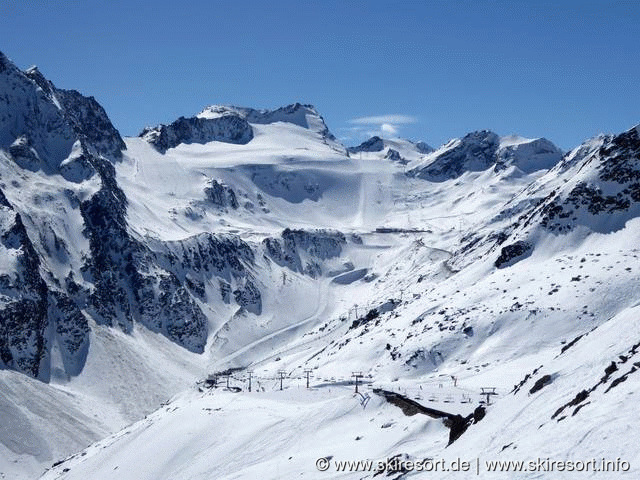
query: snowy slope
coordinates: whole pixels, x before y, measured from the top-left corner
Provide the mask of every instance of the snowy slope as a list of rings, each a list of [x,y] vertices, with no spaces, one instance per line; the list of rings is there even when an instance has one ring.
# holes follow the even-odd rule
[[[145,478],[256,478],[279,478],[296,474],[311,478],[371,478],[374,473],[337,474],[334,463],[330,474],[321,474],[314,468],[317,457],[330,457],[335,460],[383,460],[400,454],[414,460],[429,458],[480,462],[480,478],[498,478],[487,469],[486,461],[551,459],[584,462],[621,459],[635,466],[638,460],[637,447],[625,439],[638,427],[635,403],[639,357],[637,314],[637,268],[638,252],[627,241],[640,235],[640,223],[634,219],[622,230],[612,234],[596,233],[581,242],[553,239],[530,257],[508,268],[495,269],[492,257],[455,274],[445,268],[450,255],[413,241],[413,246],[378,262],[393,268],[384,274],[384,282],[374,282],[369,307],[378,306],[379,315],[368,320],[361,309],[371,287],[357,290],[360,312],[345,310],[348,320],[337,317],[254,365],[254,392],[229,393],[219,390],[185,393],[164,410],[59,465],[43,478],[107,478],[114,468]],[[466,414],[478,403],[480,386],[495,386],[499,394],[485,417],[447,448],[448,433],[441,421],[421,416],[408,417],[367,390],[372,399],[363,410],[349,385],[321,385],[334,379],[348,379],[351,371],[360,369],[372,376],[375,385],[402,392],[438,409]],[[159,463],[141,463],[134,451],[164,452]],[[292,378],[285,380],[288,390],[277,392],[276,370],[284,368]],[[303,368],[313,368],[315,390],[304,390]],[[528,473],[517,478],[566,478],[560,474]],[[399,294],[404,298],[384,307],[383,294]],[[238,374],[231,384],[246,387],[246,374]],[[248,411],[255,423],[242,423]],[[593,479],[603,473],[582,473]],[[457,376],[457,387],[452,386],[451,375]],[[623,478],[615,471],[606,478]],[[400,269],[396,258],[406,259]]]
[[[411,163],[409,173],[415,176],[436,182],[458,177],[467,171],[484,171],[491,167],[498,171],[513,168],[526,173],[549,169],[559,162],[562,157],[562,152],[550,142],[544,138],[536,139],[529,139],[515,135],[499,137],[496,133],[486,130],[469,133],[461,138],[451,140],[446,144],[418,161]]]
[[[314,460],[331,455],[332,460],[406,458],[528,459],[540,456],[571,460],[607,457],[637,464],[637,447],[624,445],[624,436],[638,425],[634,411],[638,341],[638,270],[640,139],[637,127],[621,134],[596,137],[564,155],[547,140],[475,131],[433,150],[423,143],[374,138],[348,150],[337,142],[314,106],[295,104],[272,110],[210,105],[197,115],[143,130],[141,136],[122,140],[95,99],[54,87],[36,68],[23,72],[1,56],[0,86],[7,94],[0,105],[0,288],[0,358],[4,428],[0,429],[0,477],[36,478],[46,467],[77,453],[48,471],[44,478],[111,478],[115,469],[122,478],[362,478],[374,473],[318,473]],[[373,392],[374,386],[402,393],[432,408],[468,416],[480,402],[480,388],[492,386],[498,394],[484,417],[447,448],[449,430],[439,418],[409,416]],[[196,380],[231,368],[239,393],[194,387]],[[349,382],[352,371],[364,372],[369,401],[364,409]],[[304,389],[304,370],[312,369],[314,390]],[[246,392],[248,370],[254,372],[254,392]],[[280,393],[277,376],[286,371],[285,389]],[[532,472],[523,478],[558,478]]]
[[[346,149],[352,157],[362,159],[363,157],[369,159],[382,159],[396,162],[404,166],[411,161],[416,161],[424,159],[426,155],[435,150],[424,142],[414,142],[400,138],[390,138],[384,139],[375,135],[357,146]]]
[[[601,232],[596,222],[590,231],[580,227],[568,233],[553,231],[539,237],[533,255],[509,267],[495,268],[497,253],[481,255],[464,247],[469,240],[466,222],[475,221],[470,230],[489,233],[518,215],[509,211],[510,203],[535,203],[535,198],[523,201],[528,185],[545,184],[544,171],[526,179],[489,167],[483,172],[467,172],[451,180],[430,185],[427,195],[413,179],[402,180],[413,192],[401,200],[415,217],[426,214],[416,207],[430,201],[429,215],[439,206],[442,214],[430,231],[406,231],[417,223],[408,217],[397,219],[397,228],[360,231],[363,246],[376,252],[367,271],[372,281],[349,283],[350,298],[332,302],[338,307],[333,315],[325,311],[325,321],[310,332],[251,365],[255,375],[273,379],[282,367],[295,378],[303,377],[303,368],[313,368],[316,381],[347,378],[352,370],[362,370],[373,377],[374,384],[404,392],[443,410],[469,412],[461,402],[470,397],[477,403],[480,386],[496,386],[499,395],[484,420],[470,428],[456,443],[445,449],[447,433],[440,420],[404,416],[400,410],[374,398],[363,412],[346,387],[332,386],[301,393],[302,380],[293,381],[290,391],[269,393],[278,383],[268,380],[264,392],[204,395],[191,393],[175,400],[177,409],[202,409],[213,417],[202,430],[194,420],[178,442],[199,438],[184,449],[165,446],[167,467],[151,472],[137,470],[148,478],[197,478],[203,475],[236,478],[278,478],[286,472],[320,479],[314,465],[316,457],[332,456],[335,460],[384,459],[401,454],[413,459],[434,458],[479,460],[480,477],[495,478],[484,462],[491,460],[528,460],[542,458],[585,462],[602,458],[637,463],[637,448],[623,446],[623,428],[638,428],[632,401],[638,328],[632,319],[637,308],[637,252],[629,238],[638,238],[640,224],[634,219],[615,232]],[[66,479],[91,475],[101,479],[103,465],[136,467],[125,453],[150,440],[130,441],[127,435],[117,435],[111,448],[92,447],[84,458],[74,457],[49,474],[52,479],[68,467]],[[238,422],[242,412],[257,410],[279,420],[273,425],[262,424],[258,413],[256,430],[238,430],[230,453],[209,432],[222,422]],[[162,432],[173,432],[170,413],[157,411],[158,418],[134,429],[150,428],[158,442],[166,441]],[[297,406],[301,395],[316,395],[334,407],[328,408],[309,398],[299,408],[313,411],[311,424]],[[474,192],[485,201],[462,196],[453,206],[445,200],[458,190],[469,193],[470,184],[482,187]],[[558,167],[569,178],[576,174],[564,165],[576,159],[572,151]],[[280,441],[272,454],[258,439],[263,436]],[[371,477],[363,473],[341,475],[335,472],[327,478]],[[532,472],[522,478],[564,478],[555,473],[549,477]],[[476,210],[455,214],[458,202]],[[334,411],[335,405],[347,406],[352,405],[348,414]],[[244,361],[233,366],[247,365],[252,358],[244,353]],[[626,210],[607,214],[634,216]],[[459,380],[455,388],[451,383],[451,374]],[[628,144],[624,151],[637,158]],[[227,404],[224,395],[237,396]],[[338,403],[335,391],[345,395]],[[450,218],[450,231],[442,222]],[[561,434],[563,441],[549,443]],[[612,440],[601,443],[602,435]]]

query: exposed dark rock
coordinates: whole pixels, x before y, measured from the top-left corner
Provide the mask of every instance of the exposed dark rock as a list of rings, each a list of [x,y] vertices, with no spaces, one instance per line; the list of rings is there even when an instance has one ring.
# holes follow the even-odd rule
[[[552,419],[557,417],[561,413],[568,407],[572,406],[576,406],[586,400],[589,396],[590,392],[586,390],[581,390],[573,399],[562,406],[552,415]]]
[[[48,270],[48,255],[64,260],[69,252],[68,246],[50,225],[33,224],[30,212],[15,211],[2,193],[2,203],[6,210],[0,214],[4,219],[1,223],[2,247],[16,259],[17,270],[14,275],[3,275],[1,280],[4,298],[0,306],[4,313],[0,317],[0,355],[3,365],[45,381],[49,381],[51,341],[57,343],[67,375],[77,375],[83,367],[88,347],[88,324],[80,308],[86,306],[86,292],[70,276],[64,283]],[[12,160],[24,169],[42,172],[47,175],[61,175],[67,180],[80,183],[97,174],[103,179],[104,189],[109,191],[105,198],[116,192],[113,165],[109,162],[120,157],[125,144],[99,104],[92,97],[85,97],[77,92],[58,89],[34,67],[23,73],[1,55],[5,66],[2,70],[3,81],[8,87],[0,96],[0,142]],[[82,204],[72,190],[65,189],[64,193],[74,209]],[[124,205],[124,194],[114,201]],[[52,197],[44,194],[41,201],[49,201]],[[85,199],[87,207],[93,203],[93,199]],[[98,194],[95,199],[99,204],[103,195]]]
[[[23,224],[21,216],[10,207],[5,206],[0,212],[0,225],[7,229],[0,231],[0,254],[15,258],[15,272],[11,275],[1,275],[0,280],[0,292],[2,296],[0,303],[0,365],[45,381],[49,381],[49,370],[45,363],[48,353],[48,348],[46,332],[49,322],[47,315],[47,303],[48,289],[40,274],[40,260]],[[7,205],[6,199],[2,193],[2,203]]]
[[[168,125],[161,125],[150,128],[145,128],[139,136],[153,145],[159,151],[164,153],[169,149],[182,144],[198,143],[202,144],[214,141],[239,144],[247,144],[253,137],[253,131],[246,119],[236,114],[229,113],[216,118],[206,118],[194,117],[188,118],[182,117]]]
[[[207,199],[213,204],[218,207],[223,208],[229,207],[235,209],[239,208],[235,192],[232,188],[225,184],[216,180],[211,180],[210,186],[206,187],[204,191]]]
[[[450,430],[448,446],[456,440],[473,424],[478,422],[484,418],[486,414],[486,409],[482,406],[478,406],[472,413],[465,417],[458,414],[453,414],[424,406],[414,400],[397,393],[381,389],[373,389],[374,393],[383,397],[390,403],[400,408],[406,416],[412,416],[420,413],[435,418],[442,418],[443,422]]]
[[[300,273],[304,273],[314,278],[320,275],[322,271],[320,263],[325,260],[339,256],[346,243],[346,237],[340,232],[325,230],[313,230],[309,231],[285,229],[282,234],[281,239],[267,238],[263,242],[267,256],[279,265]]]
[[[407,163],[407,161],[402,157],[398,151],[393,149],[389,148],[386,154],[385,155],[385,159],[389,160],[403,163]]]
[[[433,152],[435,150],[431,146],[422,141],[418,141],[415,145],[419,153],[426,154]]]
[[[109,158],[116,159],[121,158],[122,152],[126,146],[118,131],[112,124],[102,106],[92,97],[86,97],[74,90],[66,90],[56,89],[56,95],[61,103],[77,134],[83,142],[96,152]]]
[[[246,282],[240,287],[233,291],[234,297],[236,302],[248,311],[257,315],[260,315],[262,311],[262,301],[260,291],[251,280],[246,280]]]
[[[90,328],[86,318],[79,308],[65,293],[57,291],[51,291],[49,297],[49,318],[54,322],[55,328],[55,335],[58,343],[66,374],[74,376],[80,374],[85,362],[88,353],[90,338],[89,334]]]
[[[21,136],[14,141],[9,148],[9,153],[14,161],[22,168],[33,171],[39,170],[42,166],[42,162],[37,151],[26,136]]]
[[[468,134],[436,158],[429,165],[412,170],[409,174],[431,181],[443,181],[458,177],[466,171],[482,171],[496,163],[496,155],[499,145],[499,137],[491,131],[483,130]]]
[[[599,148],[588,143],[571,152],[559,166],[557,171],[565,173],[569,168],[575,168],[580,180],[565,191],[553,191],[541,200],[540,206],[532,209],[525,217],[527,226],[534,218],[539,218],[540,224],[548,230],[559,233],[563,233],[573,230],[578,224],[583,224],[594,230],[605,232],[622,228],[625,222],[624,213],[630,211],[633,205],[640,201],[640,140],[637,127],[618,135],[606,136],[598,138]],[[615,214],[620,220],[612,222]]]
[[[474,423],[477,423],[483,419],[486,415],[486,410],[483,406],[479,406],[474,410],[473,415]]]
[[[532,246],[528,243],[524,241],[516,241],[515,243],[502,247],[500,255],[493,264],[498,268],[512,265],[515,263],[529,256],[532,251]]]
[[[237,115],[251,123],[256,124],[270,124],[276,122],[285,122],[309,129],[313,128],[322,138],[329,140],[335,140],[335,138],[330,132],[323,118],[313,105],[296,102],[273,110],[263,109],[259,110],[245,107],[215,105],[205,108],[201,114],[205,117],[217,117],[227,115]]]
[[[539,391],[546,386],[552,383],[553,379],[553,377],[552,376],[547,374],[538,379],[533,386],[529,391],[530,394],[533,394]]]
[[[542,365],[534,369],[531,373],[527,373],[523,379],[517,384],[515,385],[510,393],[517,394],[522,387],[527,383],[529,379],[533,377],[542,367]]]
[[[356,147],[352,147],[348,148],[349,153],[370,152],[378,152],[384,150],[384,141],[378,136],[373,136]]]
[[[605,368],[605,375],[603,378],[604,381],[607,382],[606,381],[612,374],[618,370],[618,368],[615,362],[611,362],[609,366]]]
[[[605,390],[605,393],[607,393],[612,389],[616,387],[621,383],[626,381],[627,380],[629,375],[637,371],[638,367],[634,364],[628,372],[612,381],[610,386]]]
[[[219,284],[220,294],[222,299],[224,303],[229,304],[230,302],[231,286],[226,282],[222,280],[219,280]]]

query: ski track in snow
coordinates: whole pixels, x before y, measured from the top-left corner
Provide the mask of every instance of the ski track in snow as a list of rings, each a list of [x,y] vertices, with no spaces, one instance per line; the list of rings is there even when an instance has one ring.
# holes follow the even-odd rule
[[[632,130],[619,137],[598,137],[564,156],[547,140],[475,132],[433,151],[402,139],[377,139],[381,151],[348,152],[330,137],[321,118],[312,107],[295,105],[272,112],[216,107],[205,109],[198,118],[212,120],[236,112],[248,121],[253,136],[249,142],[202,141],[198,132],[161,152],[144,138],[128,138],[123,158],[115,163],[115,179],[127,198],[126,217],[130,234],[141,242],[172,253],[197,248],[189,241],[204,235],[243,240],[255,260],[241,260],[244,277],[236,278],[225,271],[216,276],[200,265],[174,276],[205,273],[184,291],[202,310],[209,328],[204,354],[193,353],[136,322],[130,332],[97,323],[83,306],[89,325],[89,352],[80,375],[67,375],[58,344],[53,348],[49,385],[9,370],[0,370],[0,414],[11,421],[0,428],[0,478],[60,480],[155,480],[319,478],[373,478],[373,472],[317,472],[315,460],[383,460],[398,455],[411,459],[524,460],[548,457],[557,460],[624,459],[638,476],[640,452],[634,439],[640,426],[637,411],[640,330],[638,290],[640,279],[640,206],[619,199],[634,188],[623,178],[601,179],[601,169],[635,146]],[[61,288],[69,271],[80,272],[90,250],[75,200],[89,198],[101,187],[97,177],[76,183],[61,176],[53,163],[22,168],[4,147],[0,152],[1,187],[9,205],[1,208],[7,230],[20,214],[50,286]],[[442,421],[421,415],[409,416],[373,393],[375,387],[395,391],[435,409],[468,416],[478,404],[482,387],[496,387],[497,394],[484,417],[447,448],[448,430]],[[258,387],[253,392],[206,388],[195,382],[228,367],[251,367]],[[10,283],[20,260],[17,249],[3,245],[0,271]],[[353,394],[350,376],[362,370],[368,403]],[[240,306],[249,279],[260,292],[260,310],[251,301]],[[71,161],[78,147],[68,137],[39,139],[71,150]],[[517,478],[577,478],[568,474],[529,471]],[[582,472],[581,478],[623,478],[621,473]],[[284,245],[281,257],[267,250],[269,240]],[[234,386],[244,387],[245,369],[235,372]],[[280,370],[289,372],[281,392],[275,379]],[[284,229],[305,231],[286,244]],[[313,371],[312,390],[305,389],[306,369]],[[441,472],[440,479],[462,478],[458,472]],[[24,139],[11,147],[27,156]],[[473,477],[498,478],[485,469]],[[52,243],[65,255],[48,255]],[[91,278],[77,277],[90,292]],[[631,158],[617,166],[637,166]],[[402,478],[424,478],[417,471]],[[149,276],[160,266],[150,263]]]

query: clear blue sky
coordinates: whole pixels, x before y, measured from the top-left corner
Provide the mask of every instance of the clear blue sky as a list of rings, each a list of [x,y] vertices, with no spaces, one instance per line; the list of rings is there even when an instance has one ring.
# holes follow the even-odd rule
[[[387,120],[386,131],[436,145],[472,130],[490,128],[501,134],[519,133],[526,136],[545,136],[567,150],[596,133],[622,131],[640,122],[640,7],[637,2],[544,1],[392,1],[204,1],[0,0],[0,49],[23,69],[35,63],[59,87],[72,88],[97,97],[123,135],[135,135],[146,125],[171,121],[181,115],[191,116],[206,105],[216,103],[271,108],[298,101],[315,104],[334,133],[353,144]],[[353,122],[358,117],[397,115],[388,119]]]

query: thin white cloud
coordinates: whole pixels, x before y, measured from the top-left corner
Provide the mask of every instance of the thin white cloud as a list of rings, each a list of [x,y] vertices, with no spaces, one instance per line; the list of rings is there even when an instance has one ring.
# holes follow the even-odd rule
[[[362,117],[355,118],[348,121],[349,123],[359,125],[381,125],[385,124],[392,125],[399,125],[415,123],[418,121],[417,118],[408,115],[396,114],[385,114],[387,115],[382,115]]]
[[[385,137],[396,136],[398,133],[398,129],[395,125],[388,123],[384,123],[380,126],[380,130],[384,135]]]
[[[353,118],[346,122],[355,126],[342,129],[345,133],[345,137],[352,139],[357,138],[363,140],[375,136],[386,138],[398,137],[403,125],[417,123],[418,119],[412,116],[400,114],[387,114],[383,115],[379,115]]]

